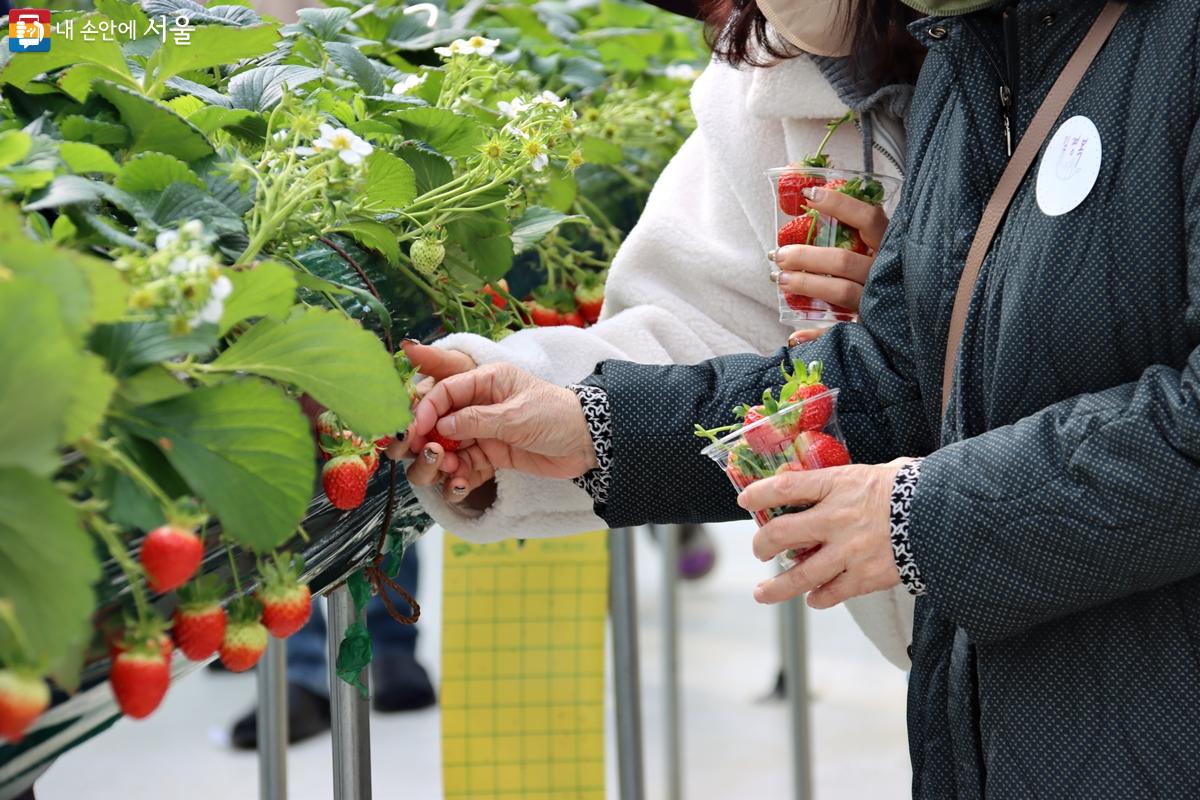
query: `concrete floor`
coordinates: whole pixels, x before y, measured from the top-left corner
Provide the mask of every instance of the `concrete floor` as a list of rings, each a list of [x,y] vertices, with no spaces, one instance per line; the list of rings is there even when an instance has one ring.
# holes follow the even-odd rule
[[[767,569],[752,558],[747,544],[754,527],[748,522],[711,527],[720,552],[718,567],[706,580],[681,587],[682,695],[685,734],[684,795],[688,800],[791,797],[786,708],[778,701],[762,701],[778,670],[777,611],[754,604],[750,590]],[[170,797],[174,800],[253,800],[258,796],[255,756],[232,751],[226,744],[227,724],[253,704],[254,678],[203,673],[179,683],[153,718],[142,722],[120,721],[111,731],[62,758],[37,784],[39,800],[106,800]],[[843,609],[808,614],[815,797],[884,800],[908,797],[910,780],[904,723],[905,676],[877,654]],[[437,800],[441,795],[438,711],[434,710],[372,717],[373,796],[380,799]],[[647,798],[663,797],[660,695],[662,680],[658,550],[646,534],[638,532],[638,551]],[[441,535],[435,531],[422,541],[421,641],[418,655],[435,676],[438,672]],[[327,735],[291,748],[289,755],[289,797],[293,800],[328,800],[332,797],[330,743]],[[616,798],[609,687],[609,798]]]

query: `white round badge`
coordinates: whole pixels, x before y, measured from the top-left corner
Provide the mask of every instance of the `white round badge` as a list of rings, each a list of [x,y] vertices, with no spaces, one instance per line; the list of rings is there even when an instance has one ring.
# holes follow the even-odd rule
[[[1094,123],[1088,117],[1076,116],[1065,121],[1054,134],[1043,154],[1038,173],[1036,193],[1038,205],[1046,215],[1055,216],[1066,214],[1080,205],[1091,192],[1099,175],[1102,158],[1102,148],[1100,134]]]

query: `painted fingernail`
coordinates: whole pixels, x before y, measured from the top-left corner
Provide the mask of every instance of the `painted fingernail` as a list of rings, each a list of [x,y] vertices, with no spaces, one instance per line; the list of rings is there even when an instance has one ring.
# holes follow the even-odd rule
[[[809,187],[802,190],[803,196],[809,200],[818,202],[824,199],[825,195],[825,190],[818,187]]]
[[[778,250],[776,249],[771,249],[767,254],[768,260],[774,262],[777,258]]]
[[[457,497],[461,497],[467,495],[467,488],[464,486],[454,485],[451,489],[452,494]]]
[[[771,272],[769,277],[772,283],[779,283],[780,275],[781,277],[781,272],[776,270]]]
[[[794,279],[792,275],[785,272],[783,272],[778,274],[777,284],[782,288],[786,288],[791,285]]]
[[[438,459],[438,453],[428,446],[423,451],[423,456],[427,464],[435,464]]]

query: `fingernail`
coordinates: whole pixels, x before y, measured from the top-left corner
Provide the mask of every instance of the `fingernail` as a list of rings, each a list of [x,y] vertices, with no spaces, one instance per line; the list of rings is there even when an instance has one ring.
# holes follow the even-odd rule
[[[793,282],[793,276],[786,272],[778,273],[778,278],[777,283],[782,288],[786,288]]]
[[[771,272],[769,277],[772,283],[778,283],[782,272],[776,270]]]
[[[467,488],[464,486],[460,486],[456,485],[451,488],[452,494],[457,497],[461,497],[467,495]]]
[[[456,433],[457,425],[457,421],[455,415],[442,418],[437,424],[437,427],[440,433],[446,436],[452,436]]]
[[[435,464],[438,459],[438,453],[428,446],[423,451],[423,456],[427,464]]]
[[[773,249],[768,252],[767,256],[768,260],[773,262],[776,261],[778,251],[777,249]]]
[[[819,202],[825,198],[825,190],[818,187],[809,187],[802,190],[802,194],[807,200]]]

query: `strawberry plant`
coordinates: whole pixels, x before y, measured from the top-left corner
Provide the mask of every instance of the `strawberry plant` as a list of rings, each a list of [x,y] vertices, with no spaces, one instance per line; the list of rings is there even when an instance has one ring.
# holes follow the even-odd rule
[[[380,465],[378,445],[409,422],[406,377],[393,355],[398,337],[461,329],[496,335],[531,323],[520,297],[542,283],[565,305],[557,317],[580,326],[598,314],[604,270],[662,166],[690,129],[686,95],[701,51],[697,24],[624,3],[508,2],[419,8],[336,0],[285,26],[240,5],[201,5],[191,0],[96,0],[94,10],[54,12],[75,36],[57,35],[51,52],[12,54],[0,43],[0,658],[2,729],[8,739],[20,737],[45,705],[47,680],[69,693],[107,678],[130,716],[151,714],[168,690],[174,637],[188,658],[220,657],[239,670],[257,662],[269,630],[283,637],[302,624],[307,586],[292,552],[304,549],[310,526],[378,541],[352,557],[370,569],[352,584],[359,602],[393,578],[406,541],[425,527],[395,468]],[[151,19],[182,17],[192,24],[188,41],[148,33]],[[357,675],[370,644],[339,659],[338,674]],[[125,21],[111,39],[83,40],[81,29]],[[233,587],[224,593],[205,578],[219,568]]]

